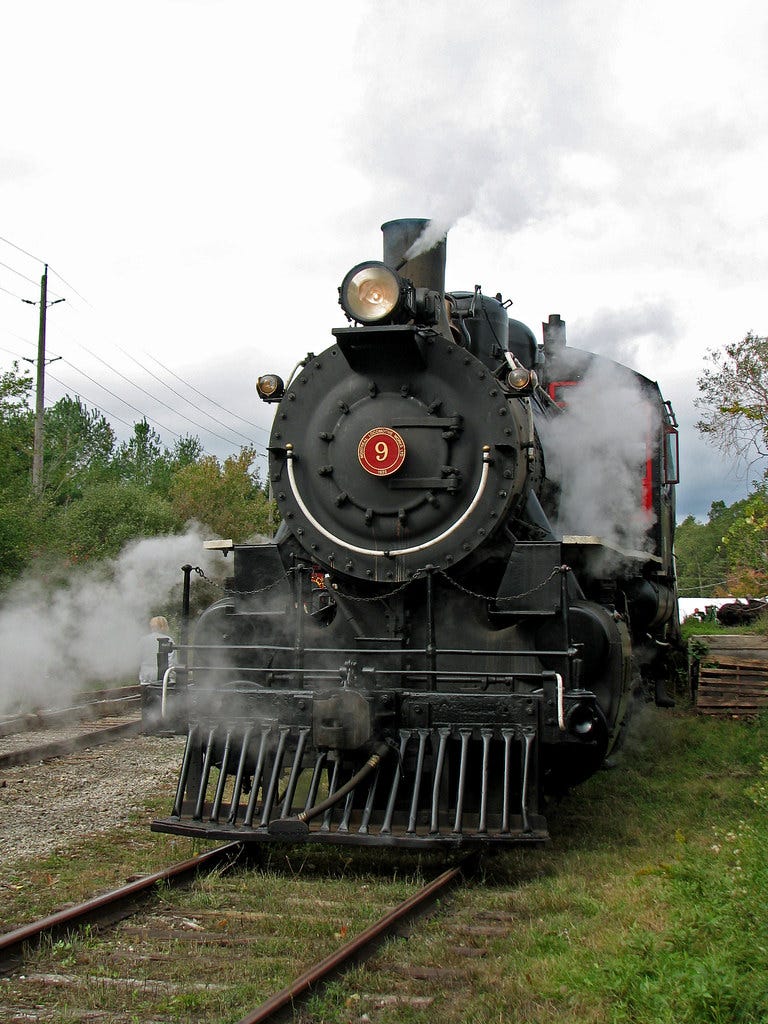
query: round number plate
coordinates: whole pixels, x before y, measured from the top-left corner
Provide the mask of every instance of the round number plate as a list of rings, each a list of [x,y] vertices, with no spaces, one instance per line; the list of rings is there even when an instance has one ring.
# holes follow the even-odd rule
[[[405,459],[406,451],[405,442],[399,433],[389,428],[383,427],[376,427],[369,431],[361,438],[358,448],[358,459],[363,468],[369,473],[376,476],[387,476],[396,472],[402,465]]]

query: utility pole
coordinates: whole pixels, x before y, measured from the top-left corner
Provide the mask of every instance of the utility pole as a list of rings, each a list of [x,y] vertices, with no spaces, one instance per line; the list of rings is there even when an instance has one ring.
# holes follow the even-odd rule
[[[34,493],[39,497],[42,493],[43,487],[44,410],[44,401],[46,330],[46,318],[48,305],[47,298],[47,275],[48,265],[45,263],[41,283],[38,346],[36,386],[36,408],[34,430],[32,474],[32,485]],[[64,301],[64,299],[57,299],[49,305]],[[21,300],[34,306],[33,300]]]

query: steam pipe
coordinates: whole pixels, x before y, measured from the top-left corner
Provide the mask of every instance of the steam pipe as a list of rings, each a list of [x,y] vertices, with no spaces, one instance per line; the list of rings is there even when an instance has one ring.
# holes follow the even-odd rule
[[[429,565],[425,567],[426,577],[426,642],[425,649],[427,668],[431,682],[432,690],[436,688],[435,674],[436,668],[436,649],[434,596],[433,577],[434,567]]]

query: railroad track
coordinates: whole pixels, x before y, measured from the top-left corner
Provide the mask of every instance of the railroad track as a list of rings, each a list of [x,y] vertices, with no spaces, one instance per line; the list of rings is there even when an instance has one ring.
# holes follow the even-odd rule
[[[75,991],[88,1001],[82,1012],[97,1013],[103,1009],[95,995],[102,989],[108,1008],[118,989],[126,1021],[137,1019],[155,1020],[156,1009],[145,1001],[152,997],[214,1001],[215,1007],[206,1004],[199,1018],[253,1024],[290,1018],[298,1004],[315,994],[334,977],[371,956],[387,938],[408,928],[414,919],[425,914],[475,867],[470,856],[398,901],[386,900],[382,912],[365,926],[350,928],[337,922],[359,911],[360,897],[353,877],[344,881],[345,898],[337,904],[334,898],[340,884],[317,878],[313,884],[326,898],[315,897],[308,911],[324,941],[301,941],[296,954],[274,933],[275,921],[293,926],[298,918],[278,891],[268,903],[256,895],[258,910],[243,908],[254,905],[243,892],[234,916],[250,926],[249,935],[222,929],[227,911],[200,909],[186,890],[184,906],[168,908],[168,888],[211,873],[223,876],[243,854],[242,844],[230,843],[80,904],[0,936],[0,969],[7,971],[24,963],[24,973],[9,977],[3,987],[5,1005],[14,993],[20,1001],[13,1012],[26,1015],[35,1006],[39,1015],[23,1019],[57,1020],[55,1005],[45,1009],[48,995],[55,1004],[62,989],[66,989],[65,1005],[69,1007]],[[191,969],[188,985],[162,977],[149,979],[140,975],[147,966],[169,966],[165,954],[169,944],[179,947],[179,957],[189,968],[190,948],[195,949],[203,962]],[[248,993],[238,994],[237,978],[241,973],[258,978],[252,990],[264,992],[263,976],[274,960],[283,960],[275,976],[293,979],[252,1000],[255,1008],[242,1016],[242,1007],[248,1005]],[[222,952],[238,969],[231,989],[206,977],[216,976]],[[295,963],[306,964],[309,950],[328,945],[328,927],[334,928],[330,952],[295,976]],[[130,977],[94,973],[94,965],[108,961],[129,968]],[[66,972],[60,971],[57,956],[63,950],[73,950]],[[103,952],[93,951],[105,934],[114,932]],[[298,888],[301,879],[286,875],[287,889]],[[298,906],[308,914],[300,896]],[[175,921],[187,926],[174,929]],[[31,986],[33,994],[23,1001]]]
[[[229,843],[187,860],[179,862],[96,897],[15,929],[0,936],[0,970],[4,971],[22,960],[25,946],[37,944],[46,939],[54,941],[61,935],[88,926],[105,926],[134,913],[140,904],[160,883],[183,884],[203,870],[211,870],[224,860],[234,858],[242,849],[242,843]]]
[[[0,719],[0,769],[25,765],[69,754],[77,750],[113,742],[142,732],[141,718],[134,715],[127,719],[123,717],[140,710],[141,693],[139,685],[113,689],[88,692],[76,696],[71,704],[65,708],[46,709]]]
[[[45,708],[13,715],[0,716],[0,738],[26,732],[43,730],[70,723],[113,716],[140,709],[141,689],[139,685],[126,686],[95,691],[84,691],[73,695],[71,703],[64,707]]]

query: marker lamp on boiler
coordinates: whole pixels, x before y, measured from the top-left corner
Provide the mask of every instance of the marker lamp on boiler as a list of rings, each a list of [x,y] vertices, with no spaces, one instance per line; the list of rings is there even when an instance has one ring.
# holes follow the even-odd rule
[[[392,322],[405,306],[408,284],[382,262],[369,261],[353,267],[344,278],[340,290],[340,303],[350,319],[365,325],[371,325]]]
[[[523,367],[516,367],[509,372],[507,376],[507,382],[510,387],[517,391],[522,391],[530,385],[532,376],[530,372]]]
[[[282,397],[284,393],[284,382],[277,374],[267,374],[258,378],[256,387],[259,397],[264,401],[279,401]]]

